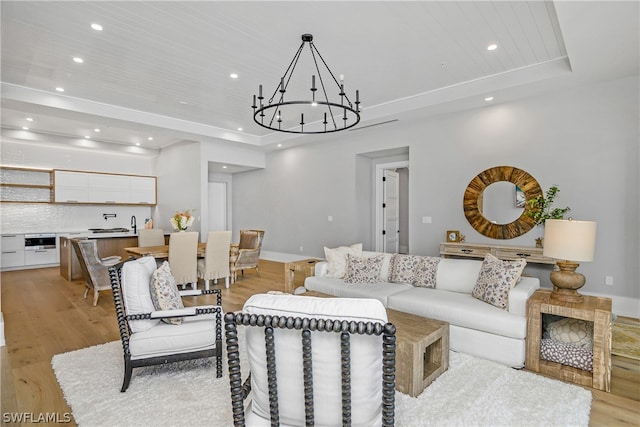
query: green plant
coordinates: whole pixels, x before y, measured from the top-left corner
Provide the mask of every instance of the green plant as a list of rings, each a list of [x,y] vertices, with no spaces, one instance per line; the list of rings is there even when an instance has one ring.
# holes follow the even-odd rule
[[[536,225],[543,225],[547,219],[563,219],[565,213],[571,210],[569,207],[561,208],[552,208],[553,202],[556,196],[560,191],[558,187],[554,185],[548,189],[545,195],[541,195],[527,201],[528,208],[524,213],[524,215],[533,219]]]

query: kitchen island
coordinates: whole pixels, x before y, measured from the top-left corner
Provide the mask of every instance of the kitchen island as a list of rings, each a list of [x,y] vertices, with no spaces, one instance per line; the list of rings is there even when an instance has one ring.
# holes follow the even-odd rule
[[[98,253],[100,257],[119,256],[124,260],[130,256],[123,248],[138,246],[138,235],[131,232],[98,233],[88,232],[73,232],[60,234],[60,275],[69,281],[83,278],[80,265],[70,240],[76,238],[85,238],[97,240]],[[168,242],[168,233],[165,237],[165,241]]]

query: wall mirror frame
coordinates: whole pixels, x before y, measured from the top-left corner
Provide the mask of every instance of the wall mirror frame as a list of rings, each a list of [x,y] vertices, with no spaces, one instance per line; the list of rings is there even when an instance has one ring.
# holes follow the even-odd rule
[[[502,181],[507,181],[513,183],[524,193],[525,203],[533,198],[542,195],[542,190],[535,178],[525,171],[514,167],[506,166],[497,166],[485,170],[472,179],[464,193],[463,206],[465,216],[472,227],[482,235],[495,239],[510,239],[521,236],[533,228],[535,224],[533,219],[524,215],[525,209],[517,219],[507,224],[498,224],[494,223],[483,216],[481,203],[484,190],[491,184]]]

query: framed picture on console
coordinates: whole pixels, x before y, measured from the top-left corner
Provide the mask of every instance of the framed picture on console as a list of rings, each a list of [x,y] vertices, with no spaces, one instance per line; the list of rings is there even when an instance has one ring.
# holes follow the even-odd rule
[[[446,241],[449,242],[459,242],[461,236],[459,231],[457,230],[448,230],[446,236]]]

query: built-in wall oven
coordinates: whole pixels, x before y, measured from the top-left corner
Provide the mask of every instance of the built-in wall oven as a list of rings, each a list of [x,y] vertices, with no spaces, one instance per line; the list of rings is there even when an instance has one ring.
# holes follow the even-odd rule
[[[59,257],[57,249],[57,241],[55,233],[41,233],[37,234],[24,234],[24,255],[25,265],[34,265],[49,264],[58,262]]]
[[[24,247],[25,251],[32,251],[50,249],[57,249],[56,240],[56,233],[41,233],[39,234],[25,234],[25,242]]]

